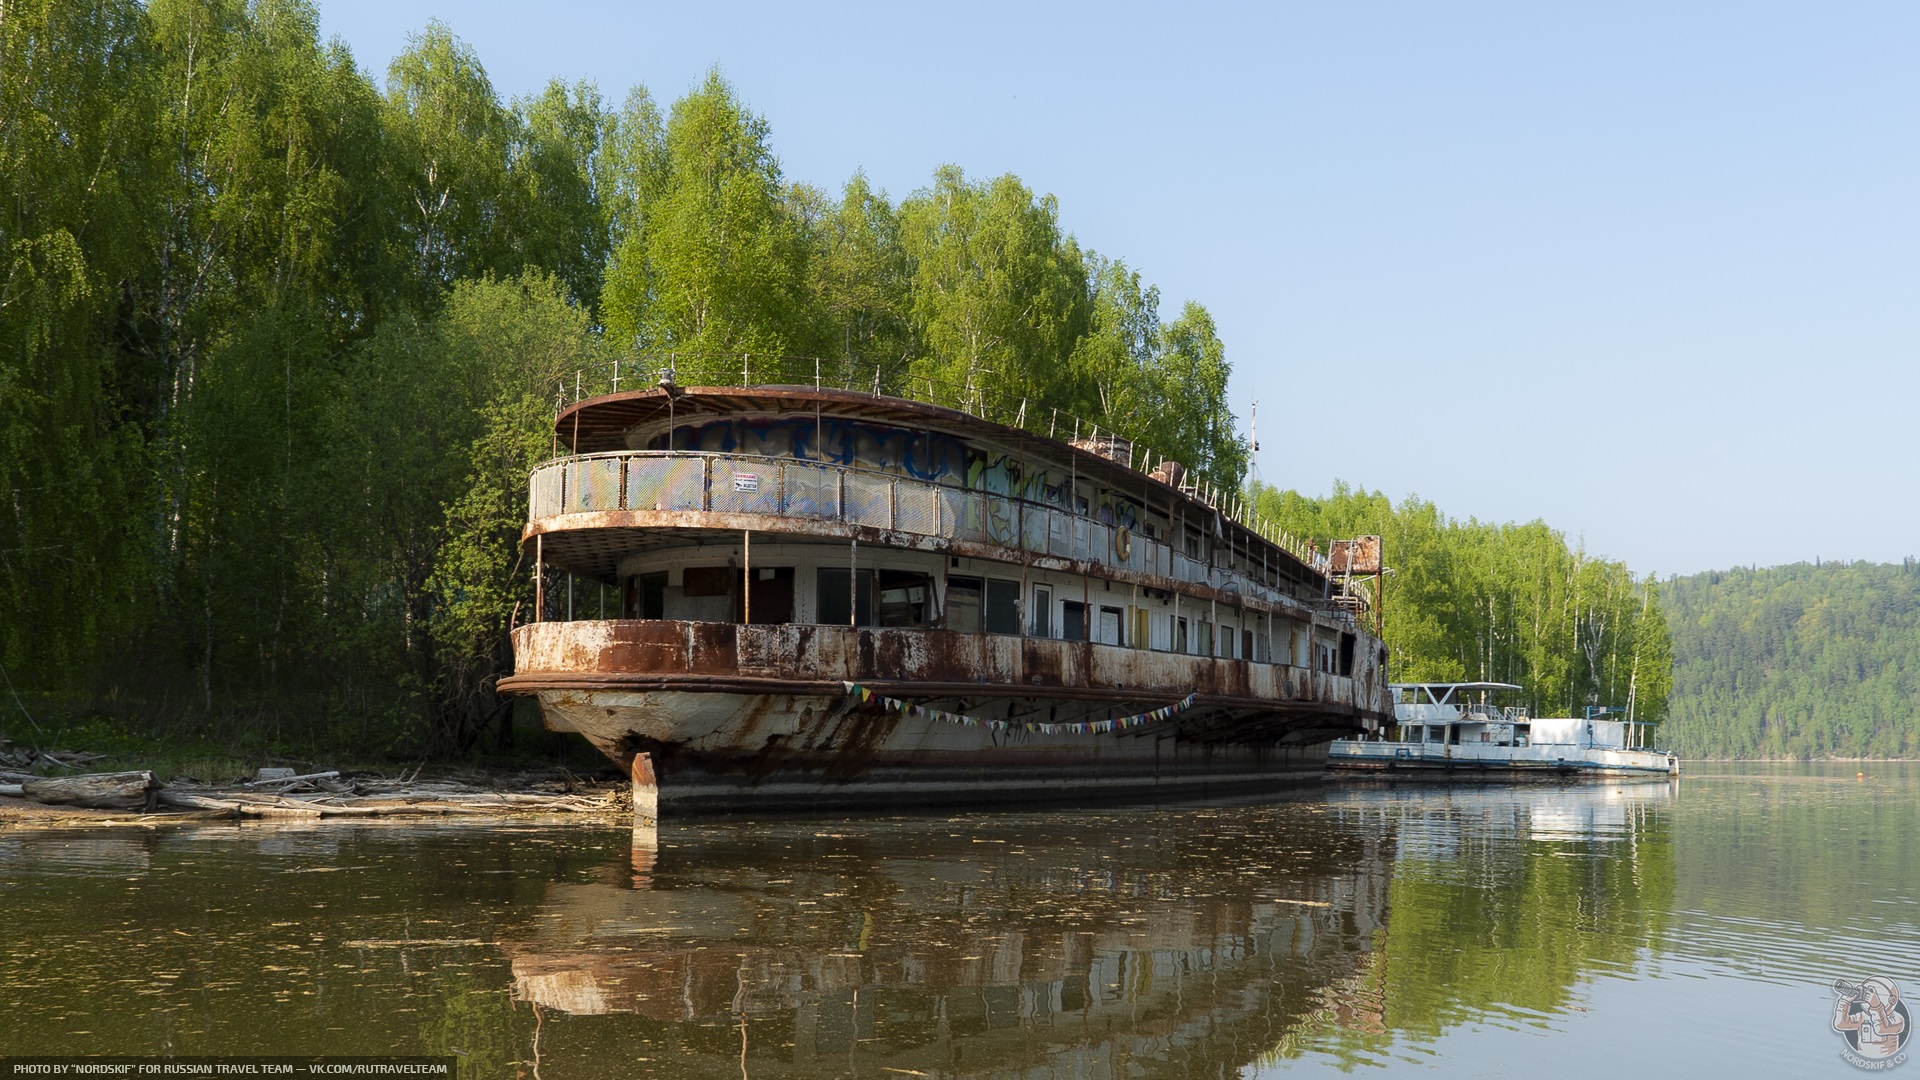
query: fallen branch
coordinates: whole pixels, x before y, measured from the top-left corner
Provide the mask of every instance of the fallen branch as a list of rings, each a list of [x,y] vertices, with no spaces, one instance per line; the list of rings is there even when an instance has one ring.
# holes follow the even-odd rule
[[[333,779],[339,779],[340,773],[336,770],[262,780],[247,781],[243,786],[252,787],[268,787],[293,784],[310,781]]]
[[[24,797],[43,803],[76,805],[95,808],[147,810],[153,807],[155,794],[163,787],[151,771],[137,771],[35,779],[20,784]]]

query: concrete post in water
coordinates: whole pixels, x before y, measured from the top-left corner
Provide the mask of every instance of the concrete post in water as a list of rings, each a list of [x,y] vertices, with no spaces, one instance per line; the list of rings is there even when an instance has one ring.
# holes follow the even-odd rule
[[[634,889],[651,889],[654,868],[658,858],[659,841],[657,826],[650,822],[642,826],[636,819],[632,832],[631,863],[632,870],[631,881]]]
[[[631,767],[631,787],[635,827],[656,825],[659,819],[657,779],[648,753],[638,753],[634,757]]]

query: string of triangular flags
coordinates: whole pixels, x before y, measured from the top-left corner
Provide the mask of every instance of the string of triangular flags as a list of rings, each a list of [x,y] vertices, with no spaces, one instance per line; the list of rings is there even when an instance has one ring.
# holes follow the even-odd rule
[[[1092,721],[1062,723],[1056,722],[1028,722],[1018,723],[973,716],[924,707],[881,694],[851,681],[843,683],[844,691],[864,703],[875,703],[886,709],[917,718],[941,720],[973,726],[986,726],[1001,729],[1032,731],[1050,734],[1061,733],[1079,734],[1111,732],[1171,720],[1196,704],[1197,694],[1191,694],[1177,703],[1130,716]]]

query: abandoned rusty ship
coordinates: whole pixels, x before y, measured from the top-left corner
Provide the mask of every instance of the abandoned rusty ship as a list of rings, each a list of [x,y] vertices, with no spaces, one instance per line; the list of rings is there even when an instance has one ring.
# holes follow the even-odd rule
[[[545,585],[533,619],[512,630],[515,670],[500,689],[537,698],[548,728],[579,733],[631,773],[640,817],[746,810],[1180,795],[1256,787],[1321,772],[1329,739],[1391,721],[1385,648],[1367,624],[1380,553],[1377,537],[1313,550],[1231,508],[1117,437],[987,416],[903,397],[807,385],[675,386],[670,379],[644,389],[582,398],[556,415],[556,458],[533,471],[524,546],[542,581],[598,582],[619,610],[576,612]]]

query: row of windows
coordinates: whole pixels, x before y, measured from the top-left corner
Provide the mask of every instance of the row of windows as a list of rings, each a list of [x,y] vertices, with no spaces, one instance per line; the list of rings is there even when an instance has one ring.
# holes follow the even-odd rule
[[[1016,580],[956,574],[946,576],[944,612],[938,607],[935,575],[924,570],[817,568],[810,621],[820,624],[910,628],[939,627],[960,632],[1022,635],[1021,584]],[[1033,584],[1023,632],[1029,636],[1168,649],[1174,652],[1273,661],[1273,644],[1250,628],[1218,627],[1208,620],[1153,612],[1143,607],[1130,608],[1056,597],[1053,584]],[[670,588],[666,571],[636,575],[625,582],[623,613],[627,618],[665,618],[773,624],[795,621],[795,572],[793,567],[756,568],[749,583],[741,570],[728,566],[684,568],[681,587]],[[1352,635],[1343,635],[1340,648],[1315,640],[1303,662],[1319,670],[1347,674],[1351,671]],[[1280,661],[1294,660],[1292,639],[1282,636]]]

